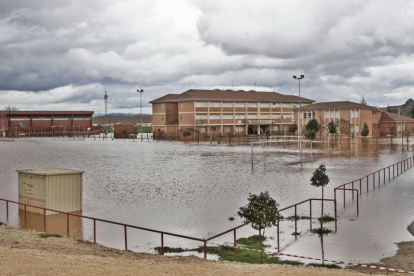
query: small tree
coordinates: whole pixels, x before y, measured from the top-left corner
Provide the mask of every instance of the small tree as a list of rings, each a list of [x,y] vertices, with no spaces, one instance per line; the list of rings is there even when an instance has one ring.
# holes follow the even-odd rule
[[[320,165],[315,171],[311,179],[311,185],[317,187],[321,187],[322,191],[321,217],[320,222],[321,223],[320,230],[320,234],[323,235],[322,233],[323,229],[323,220],[324,214],[323,216],[324,204],[324,186],[326,186],[329,182],[330,181],[328,176],[326,173],[326,169],[325,165]],[[322,246],[322,260],[324,259],[323,244]]]
[[[315,133],[319,131],[319,124],[317,120],[315,119],[311,119],[313,120],[310,120],[306,126],[306,128],[309,132],[311,130],[315,131]]]
[[[362,130],[361,133],[361,134],[363,137],[367,137],[369,133],[369,129],[367,124],[365,122]]]
[[[288,128],[289,132],[294,133],[297,131],[298,127],[296,123],[291,123],[293,124],[290,124]]]
[[[389,105],[387,107],[387,112],[391,112],[391,109]]]
[[[260,259],[262,264],[262,251],[261,230],[263,230],[263,235],[265,229],[277,225],[278,217],[279,216],[278,211],[279,204],[272,198],[270,196],[268,190],[257,195],[249,193],[248,199],[249,203],[245,206],[240,208],[238,215],[242,218],[244,223],[250,223],[253,229],[259,230],[260,252]]]
[[[189,137],[191,134],[192,133],[188,130],[185,130],[183,133],[183,137]]]
[[[411,110],[411,113],[413,119],[414,117],[414,105]]]
[[[334,122],[332,120],[330,123],[329,121],[328,128],[328,132],[332,134],[336,134],[337,133],[337,129]]]

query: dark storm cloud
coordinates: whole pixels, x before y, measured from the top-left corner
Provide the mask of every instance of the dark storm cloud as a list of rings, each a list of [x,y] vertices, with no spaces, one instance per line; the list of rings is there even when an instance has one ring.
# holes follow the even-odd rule
[[[110,110],[136,112],[140,101],[135,89],[144,88],[143,101],[145,110],[150,111],[148,101],[168,93],[180,93],[191,88],[229,88],[233,82],[235,88],[252,89],[257,82],[257,89],[285,93],[296,93],[297,85],[291,75],[304,73],[303,90],[304,96],[318,100],[342,100],[348,98],[358,102],[363,94],[371,104],[380,105],[400,103],[408,97],[414,97],[414,3],[410,1],[246,1],[174,1],[126,0],[118,1],[44,0],[32,1],[14,0],[0,2],[0,107],[9,104],[30,109],[93,109],[101,113],[103,109],[102,95],[106,89],[110,94]]]

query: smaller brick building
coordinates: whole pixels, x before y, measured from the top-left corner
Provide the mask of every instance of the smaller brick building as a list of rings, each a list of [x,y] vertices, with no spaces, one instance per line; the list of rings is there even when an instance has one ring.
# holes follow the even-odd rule
[[[130,124],[123,124],[121,125],[114,125],[114,138],[117,139],[129,139],[131,133],[136,135],[138,133],[137,129],[134,125]]]
[[[388,112],[382,112],[381,117],[379,122],[380,126],[379,131],[380,135],[397,135],[402,133],[404,134],[408,132],[412,134],[414,133],[414,119],[396,114]]]

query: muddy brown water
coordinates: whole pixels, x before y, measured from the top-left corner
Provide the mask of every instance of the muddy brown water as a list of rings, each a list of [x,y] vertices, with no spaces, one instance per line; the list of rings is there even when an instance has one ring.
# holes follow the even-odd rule
[[[19,140],[7,143],[0,141],[0,197],[17,201],[17,169],[58,167],[85,171],[83,193],[84,215],[96,217],[201,238],[206,238],[241,224],[241,220],[235,215],[239,207],[245,205],[248,193],[257,193],[266,190],[284,207],[311,197],[320,197],[320,190],[308,184],[313,171],[321,164],[325,164],[331,181],[326,190],[326,198],[333,198],[334,187],[366,175],[410,156],[413,152],[401,151],[401,147],[349,145],[345,143],[327,146],[316,145],[312,151],[306,146],[300,158],[295,145],[262,148],[257,146],[254,150],[254,171],[251,170],[251,147],[183,143],[114,141],[90,140],[83,141],[44,139],[40,140]],[[413,202],[414,186],[412,169],[382,188],[361,196],[360,216],[356,217],[355,203],[347,196],[347,208],[343,209],[340,196],[338,212],[338,231],[324,238],[325,258],[345,261],[376,262],[381,258],[395,254],[397,247],[396,242],[414,240],[405,228],[414,218],[411,208]],[[296,241],[293,235],[294,222],[281,222],[281,245],[284,252],[320,258],[320,238],[308,232],[309,220],[298,221],[298,230],[301,234]],[[136,251],[153,252],[153,248],[160,245],[160,235],[138,230],[128,229],[128,249]],[[15,226],[31,228],[44,231],[42,215],[28,214],[28,223],[24,224],[24,214],[14,206],[10,206],[10,219],[6,222],[5,203],[0,202],[0,220]],[[97,222],[97,242],[119,249],[125,248],[123,227]],[[91,220],[71,218],[70,223],[71,236],[93,240],[93,224]],[[66,235],[66,216],[54,215],[47,218],[47,231]],[[169,236],[164,236],[165,246],[191,248],[202,245],[202,243]],[[276,229],[266,231],[272,251],[276,246]],[[257,234],[248,227],[237,230],[238,237]],[[219,243],[232,241],[233,236],[231,232],[214,241]],[[298,208],[299,215],[308,215],[308,204]],[[325,203],[325,213],[333,215],[333,204]],[[315,203],[313,213],[319,214],[319,204]],[[334,224],[330,223],[326,226],[333,229]],[[228,217],[236,217],[231,222]]]

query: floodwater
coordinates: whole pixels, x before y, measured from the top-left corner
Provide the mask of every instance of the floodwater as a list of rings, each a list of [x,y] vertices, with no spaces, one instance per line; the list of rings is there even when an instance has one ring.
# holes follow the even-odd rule
[[[312,172],[321,164],[325,164],[331,181],[325,190],[325,198],[333,198],[333,188],[371,173],[405,158],[412,156],[412,152],[401,151],[401,147],[384,147],[338,144],[323,148],[315,144],[312,152],[307,146],[299,157],[296,146],[256,147],[253,152],[254,170],[251,165],[251,148],[244,146],[231,146],[158,141],[152,142],[105,140],[50,139],[17,140],[13,142],[0,142],[0,197],[17,201],[17,169],[58,167],[85,171],[83,189],[84,215],[200,238],[207,238],[241,224],[241,220],[235,215],[239,208],[247,203],[248,194],[268,190],[273,198],[284,207],[312,197],[320,197],[320,190],[309,185]],[[381,258],[394,255],[397,248],[395,243],[414,239],[405,228],[413,220],[412,205],[414,192],[413,183],[414,170],[410,170],[395,180],[368,194],[363,193],[360,202],[360,217],[356,216],[356,206],[347,195],[347,209],[343,209],[342,197],[339,197],[338,212],[338,232],[330,234],[324,238],[325,258],[361,262],[378,262]],[[319,258],[321,253],[319,236],[309,233],[309,220],[298,221],[298,230],[301,234],[296,241],[292,235],[294,222],[281,221],[281,246],[284,252]],[[160,245],[161,235],[128,228],[128,249],[143,252],[154,252],[153,248]],[[97,222],[97,242],[115,248],[124,249],[124,227]],[[9,224],[43,231],[43,215],[28,214],[28,223],[24,223],[24,214],[11,204]],[[93,240],[93,224],[91,220],[70,218],[70,235]],[[66,235],[66,217],[61,215],[47,216],[47,231]],[[200,242],[164,235],[164,246],[192,248],[202,246]],[[273,251],[276,246],[276,229],[266,230]],[[247,226],[237,230],[238,237],[257,234]],[[213,241],[220,243],[232,242],[234,234],[229,233]],[[6,222],[5,203],[0,202],[0,221]],[[299,215],[308,215],[309,209],[307,204],[297,209]],[[333,215],[333,204],[325,203],[325,213]],[[314,203],[314,216],[321,214],[318,204]],[[328,223],[326,227],[334,229],[334,223]],[[283,215],[293,215],[291,211]],[[233,222],[228,217],[236,217]]]

